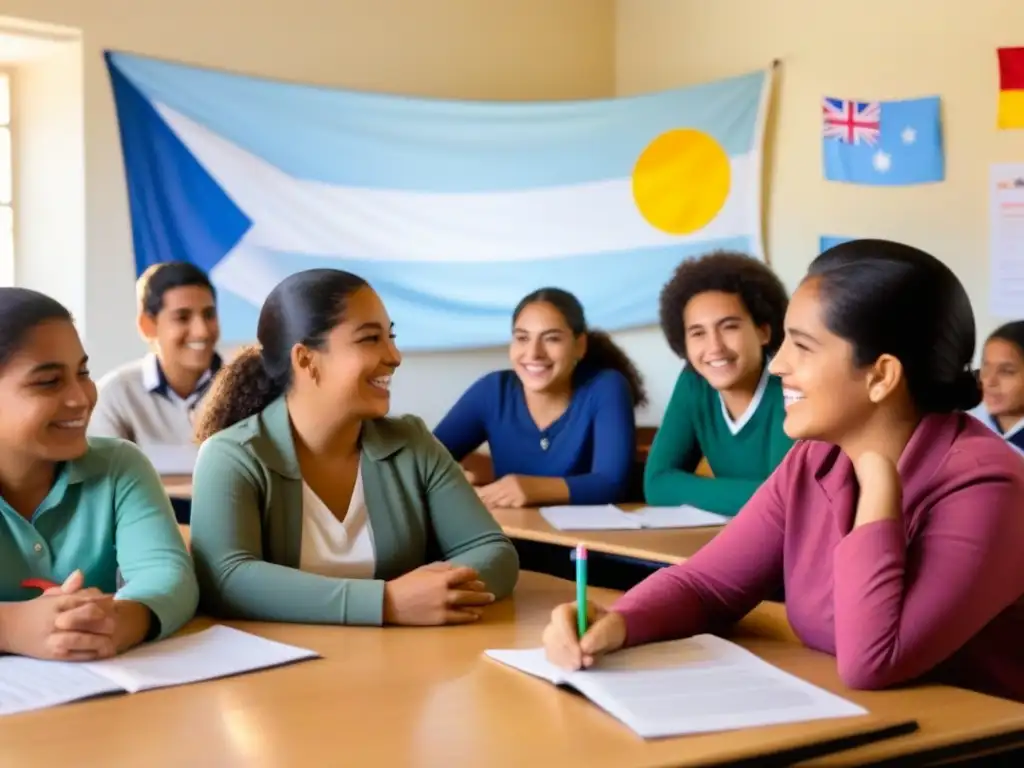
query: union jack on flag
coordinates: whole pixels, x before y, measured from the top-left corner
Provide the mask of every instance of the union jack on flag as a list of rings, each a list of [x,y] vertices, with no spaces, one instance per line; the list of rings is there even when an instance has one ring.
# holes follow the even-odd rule
[[[880,135],[881,104],[879,101],[863,102],[841,99],[825,98],[823,102],[823,134],[825,138],[834,138],[845,143],[875,145]]]

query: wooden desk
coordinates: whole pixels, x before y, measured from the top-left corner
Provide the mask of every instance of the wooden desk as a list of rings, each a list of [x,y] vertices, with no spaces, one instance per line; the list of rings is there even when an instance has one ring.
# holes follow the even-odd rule
[[[585,766],[589,768],[619,768],[715,764],[797,748],[831,749],[827,742],[892,728],[909,720],[899,694],[878,700],[880,715],[646,742],[588,701],[482,658],[485,648],[535,646],[552,606],[573,597],[573,584],[537,574],[524,574],[514,598],[492,607],[484,621],[472,627],[416,628],[349,628],[241,623],[234,625],[273,639],[316,649],[325,659],[201,684],[79,703],[0,719],[0,765],[37,768],[59,765],[157,768],[187,765],[255,768],[315,765],[388,766]],[[834,678],[834,663],[784,641],[758,640],[766,658],[808,678]],[[594,590],[598,599],[611,600],[613,595]]]
[[[509,537],[571,547],[582,542],[594,551],[646,560],[651,562],[673,564],[686,560],[713,538],[722,527],[686,529],[627,531],[589,531],[583,532],[559,531],[550,526],[536,509],[493,509],[494,517]],[[164,485],[170,497],[191,498],[192,489],[190,476],[163,476]]]
[[[190,475],[168,475],[160,477],[167,493],[171,498],[191,499],[192,493],[192,479]]]
[[[894,716],[901,710],[918,721],[919,729],[916,733],[797,763],[801,766],[862,766],[893,762],[903,766],[912,756],[914,765],[935,764],[941,761],[992,754],[1007,750],[1024,748],[1024,705],[1014,702],[942,685],[924,685],[877,692],[850,691],[842,687],[833,658],[823,654],[816,654],[796,644],[796,637],[786,621],[784,605],[765,602],[739,624],[731,638],[767,659],[809,681],[858,703],[878,717]],[[788,645],[788,651],[780,649],[780,644]]]
[[[688,559],[720,532],[722,526],[684,529],[611,531],[559,531],[548,524],[536,509],[493,509],[493,515],[509,537],[569,547],[582,543],[590,550],[660,563],[675,564]]]

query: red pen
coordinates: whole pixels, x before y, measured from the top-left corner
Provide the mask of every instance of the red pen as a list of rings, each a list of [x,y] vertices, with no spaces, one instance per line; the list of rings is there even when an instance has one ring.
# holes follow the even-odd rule
[[[28,578],[21,581],[21,586],[27,588],[35,588],[45,592],[46,590],[59,587],[60,585],[46,579],[38,578]]]

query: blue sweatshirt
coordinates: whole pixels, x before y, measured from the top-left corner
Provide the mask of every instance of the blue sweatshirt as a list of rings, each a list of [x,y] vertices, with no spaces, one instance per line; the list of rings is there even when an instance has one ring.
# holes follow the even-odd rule
[[[628,382],[620,372],[608,369],[594,371],[582,369],[576,373],[571,401],[565,413],[544,430],[539,429],[528,411],[522,385],[513,370],[488,373],[469,388],[435,429],[434,434],[458,462],[485,442],[489,444],[496,478],[511,474],[530,476],[563,478],[568,485],[571,504],[599,504],[620,502],[626,496],[635,455],[635,415]]]

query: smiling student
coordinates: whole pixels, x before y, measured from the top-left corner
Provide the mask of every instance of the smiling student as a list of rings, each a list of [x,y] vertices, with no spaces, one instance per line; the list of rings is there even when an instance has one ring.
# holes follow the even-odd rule
[[[689,505],[724,515],[735,515],[779,463],[793,444],[782,428],[784,405],[780,381],[769,373],[768,362],[783,340],[783,320],[788,301],[785,288],[767,265],[741,253],[721,251],[683,262],[661,292],[661,327],[671,349],[685,361],[646,461],[643,493],[648,504],[659,506]],[[714,477],[702,477],[695,474],[703,456]]]
[[[1014,321],[1001,326],[989,336],[985,344],[980,378],[983,392],[983,403],[971,413],[1003,437],[1016,450],[1024,455],[1024,321]]]
[[[202,443],[194,474],[191,536],[204,608],[213,615],[254,620],[356,625],[465,623],[479,618],[482,607],[511,593],[518,576],[517,552],[475,494],[458,466],[417,417],[388,418],[390,380],[401,362],[389,316],[378,295],[363,279],[337,269],[314,269],[292,274],[271,291],[261,310],[257,330],[259,345],[243,352],[220,373],[208,395],[197,430]]]
[[[222,362],[215,349],[219,338],[215,290],[207,275],[195,265],[185,262],[167,262],[150,266],[137,281],[138,328],[152,351],[143,358],[121,367],[104,376],[99,383],[99,397],[89,430],[90,435],[120,437],[137,443],[162,472],[169,474],[189,474],[195,459],[193,416]]]
[[[48,296],[27,289],[0,287],[0,472],[0,652],[68,661],[90,661],[112,656],[148,639],[169,636],[192,617],[198,600],[197,579],[158,475],[136,446],[118,439],[86,437],[86,427],[97,396],[84,351],[68,310]]]
[[[1024,569],[1019,564],[1024,545],[1024,463],[996,434],[962,411],[975,407],[980,394],[970,366],[975,349],[975,323],[968,296],[956,276],[934,257],[908,246],[883,240],[857,240],[836,246],[817,257],[793,298],[786,316],[786,340],[771,364],[787,391],[786,433],[799,442],[729,526],[687,562],[657,572],[623,596],[608,613],[593,605],[588,610],[596,620],[582,639],[577,640],[574,604],[557,607],[544,636],[548,655],[554,662],[572,668],[592,665],[596,656],[624,647],[713,631],[739,619],[784,581],[789,622],[805,645],[835,656],[842,681],[852,688],[884,688],[925,678],[1024,702]]]
[[[537,290],[522,299],[513,313],[509,355],[513,368],[486,374],[468,389],[433,431],[438,439],[459,462],[486,441],[490,449],[495,480],[481,483],[477,493],[489,507],[518,507],[543,504],[604,504],[624,501],[635,457],[635,408],[647,402],[642,379],[635,366],[607,334],[588,328],[582,305],[570,292],[551,287]]]

